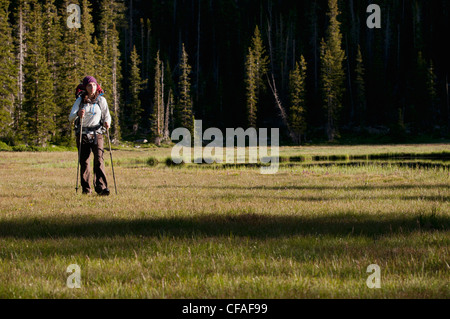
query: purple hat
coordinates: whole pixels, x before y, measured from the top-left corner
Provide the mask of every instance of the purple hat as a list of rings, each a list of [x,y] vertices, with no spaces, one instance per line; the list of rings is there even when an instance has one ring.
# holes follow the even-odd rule
[[[86,87],[89,83],[93,82],[97,84],[98,86],[97,80],[92,76],[86,76],[83,80],[83,86]]]

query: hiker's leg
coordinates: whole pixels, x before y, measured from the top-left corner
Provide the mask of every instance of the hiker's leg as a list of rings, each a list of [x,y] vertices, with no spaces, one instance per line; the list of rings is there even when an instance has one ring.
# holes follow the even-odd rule
[[[84,193],[85,192],[91,192],[89,181],[90,177],[90,166],[89,161],[91,150],[91,148],[90,143],[88,143],[86,135],[82,135],[82,145],[80,157],[80,167],[81,173],[80,171],[81,179],[81,185]],[[77,138],[77,146],[79,150],[79,138]]]
[[[94,162],[94,168],[96,180],[96,192],[99,193],[107,187],[107,181],[105,172],[104,157],[104,142],[103,135],[99,134],[97,136],[97,145],[93,144]]]

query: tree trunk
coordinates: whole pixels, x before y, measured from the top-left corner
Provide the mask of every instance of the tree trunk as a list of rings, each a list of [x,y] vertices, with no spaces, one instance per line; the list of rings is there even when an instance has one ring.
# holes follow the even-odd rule
[[[450,133],[450,113],[449,96],[449,88],[448,77],[448,73],[446,76],[446,93],[447,111],[448,122],[447,124],[448,130],[449,135]]]
[[[151,26],[150,21],[151,20],[147,19],[147,51],[146,74],[146,79],[150,79],[150,60],[151,62],[150,54],[151,36]],[[147,87],[150,88],[150,81],[148,80],[147,83]]]
[[[386,24],[385,41],[384,64],[385,62],[385,72],[387,71],[388,65],[389,54],[390,44],[390,19],[389,6],[388,9],[386,16]]]
[[[119,110],[119,100],[117,84],[117,44],[115,43],[115,39],[114,37],[112,42],[113,46],[113,57],[112,80],[112,84],[113,106],[114,113],[113,132],[113,143],[116,143],[119,139],[119,132],[120,128],[119,123],[119,118],[118,114]]]
[[[283,69],[282,80],[282,91],[283,97],[287,86],[287,83],[289,83],[289,79],[288,62],[289,41],[291,31],[290,29],[289,31],[286,38],[285,52]]]
[[[168,140],[169,138],[169,128],[170,114],[170,110],[172,102],[172,90],[169,90],[168,99],[166,106],[165,114],[164,131],[164,135],[163,133],[164,140]]]
[[[349,90],[351,105],[350,118],[350,122],[353,122],[354,118],[355,111],[354,104],[353,91],[352,87],[351,74],[349,52],[348,39],[346,35],[346,48],[347,62],[348,80]]]
[[[328,97],[328,111],[327,116],[328,114],[327,129],[327,134],[329,142],[334,140],[334,125],[333,120],[332,101],[330,97]],[[330,96],[330,93],[328,93],[328,96]]]
[[[161,118],[161,122],[160,120],[161,126],[163,125],[164,125],[164,63],[161,63],[161,98],[158,113]],[[164,128],[160,127],[158,131],[158,135],[162,136],[163,130],[163,129]]]
[[[293,40],[293,47],[292,62],[292,67],[290,68],[294,69],[295,67],[295,58],[296,60],[295,53],[296,55],[295,48],[296,50],[295,45],[295,37]]]
[[[19,64],[18,85],[18,103],[15,112],[15,118],[14,116],[15,126],[14,124],[16,130],[20,130],[21,113],[23,106],[23,100],[24,92],[23,94],[24,76],[23,68],[24,64],[24,57],[25,45],[23,37],[24,35],[24,27],[23,14],[22,7],[20,7],[19,16],[19,53],[18,60]]]
[[[199,96],[199,72],[200,48],[200,37],[201,9],[201,1],[198,1],[198,14],[197,33],[197,46],[196,65],[196,100],[198,106]]]
[[[142,63],[141,70],[141,78],[145,79],[146,78],[145,71],[146,70],[145,65],[147,62],[147,60],[145,58],[144,39],[144,19],[142,18],[140,19],[141,35],[141,59]]]
[[[273,73],[272,74],[272,84],[268,76],[267,74],[267,77],[268,83],[272,91],[277,106],[280,111],[283,122],[287,129],[290,136],[293,141],[295,141],[295,135],[291,129],[289,124],[288,117],[284,108],[279,98]]]
[[[129,10],[130,14],[129,15],[129,52],[131,53],[133,49],[133,0],[130,0],[130,6]]]
[[[359,43],[359,24],[356,17],[355,18],[354,2],[353,0],[349,0],[349,4],[351,17],[351,43],[353,47],[354,48],[355,48],[357,43]]]
[[[313,10],[312,15],[312,19],[311,23],[313,27],[313,31],[312,29],[310,44],[313,51],[314,69],[314,94],[317,95],[319,87],[319,68],[318,61],[319,61],[318,54],[318,28],[316,3],[315,0],[312,9]]]

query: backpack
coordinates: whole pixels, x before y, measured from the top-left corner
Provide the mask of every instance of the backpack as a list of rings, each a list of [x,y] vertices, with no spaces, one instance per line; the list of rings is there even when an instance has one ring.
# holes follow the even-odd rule
[[[77,87],[75,91],[75,97],[77,100],[80,96],[82,99],[78,111],[79,111],[83,104],[84,95],[88,93],[82,83],[77,86]],[[77,136],[80,132],[80,119],[79,117],[75,120],[74,125],[74,130]],[[97,92],[99,93],[98,97],[104,95],[104,92],[100,85],[97,85]],[[103,120],[100,121],[100,126],[103,127]]]

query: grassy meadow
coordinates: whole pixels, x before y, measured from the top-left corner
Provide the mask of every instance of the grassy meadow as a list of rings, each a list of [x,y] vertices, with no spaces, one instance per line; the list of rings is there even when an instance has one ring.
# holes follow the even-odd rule
[[[77,152],[0,152],[0,298],[323,298],[450,298],[450,144],[431,144],[426,145],[287,147],[280,148],[281,163],[277,175],[261,175],[258,167],[186,164],[182,166],[166,166],[165,159],[170,156],[171,148],[123,149],[112,151],[119,195],[115,195],[109,153],[104,153],[111,197],[85,196],[75,193]],[[66,267],[75,263],[81,267],[81,289],[68,289]],[[381,271],[381,289],[369,289],[366,284],[370,264],[379,264]]]

